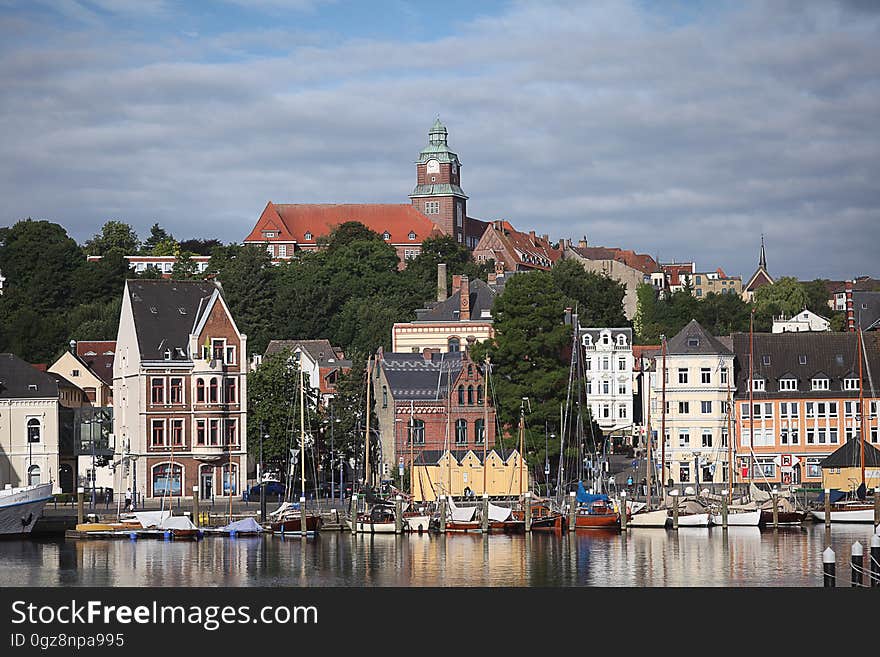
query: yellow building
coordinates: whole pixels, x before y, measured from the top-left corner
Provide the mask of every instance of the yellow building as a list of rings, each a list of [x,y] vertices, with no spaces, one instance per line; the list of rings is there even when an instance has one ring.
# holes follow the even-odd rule
[[[466,487],[477,497],[482,497],[484,490],[492,497],[519,496],[530,489],[530,476],[528,466],[521,461],[518,451],[514,449],[505,460],[494,449],[487,453],[486,460],[485,487],[484,489],[484,469],[480,457],[472,449],[465,452],[451,452],[447,450],[441,453],[435,464],[414,464],[413,481],[413,493],[416,501],[434,501],[440,495],[464,496]]]
[[[858,438],[847,442],[821,462],[822,474],[822,484],[824,489],[834,489],[849,492],[855,492],[862,482],[861,465],[861,456],[862,450]],[[864,476],[866,489],[876,489],[880,484],[880,451],[867,442],[864,445],[865,469]]]

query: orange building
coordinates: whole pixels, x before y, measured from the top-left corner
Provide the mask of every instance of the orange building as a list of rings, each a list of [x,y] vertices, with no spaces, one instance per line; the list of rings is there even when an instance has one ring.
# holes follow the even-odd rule
[[[822,476],[820,462],[847,442],[860,439],[860,396],[867,411],[864,434],[867,443],[877,446],[879,440],[878,397],[869,384],[880,375],[880,350],[875,336],[868,336],[862,358],[861,391],[857,335],[853,333],[803,333],[753,334],[751,342],[749,333],[735,333],[732,337],[737,366],[735,403],[736,413],[736,481],[760,484],[797,484],[821,486]]]

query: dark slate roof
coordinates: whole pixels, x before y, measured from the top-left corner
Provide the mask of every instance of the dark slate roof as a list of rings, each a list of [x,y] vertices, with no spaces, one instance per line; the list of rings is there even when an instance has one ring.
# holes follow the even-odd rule
[[[445,400],[449,393],[449,387],[457,379],[462,367],[462,352],[431,354],[431,359],[427,360],[423,354],[403,353],[385,353],[380,363],[391,390],[393,398],[397,401],[420,400]]]
[[[864,331],[875,330],[880,330],[880,292],[872,291],[853,291],[853,309],[856,325],[861,327]]]
[[[0,353],[0,398],[6,399],[59,397],[58,385],[55,379],[46,373],[38,370],[25,361],[11,353]]]
[[[848,441],[822,461],[820,463],[820,467],[824,468],[837,467],[861,467],[861,449],[859,439],[854,439]],[[866,467],[876,467],[880,466],[880,451],[869,443],[865,441],[864,450]]]
[[[843,390],[843,380],[858,373],[857,346],[857,334],[836,332],[786,332],[782,333],[753,333],[754,373],[766,379],[766,391],[753,393],[754,399],[785,399],[843,397],[858,398],[858,390]],[[749,333],[733,333],[736,362],[736,398],[748,398],[749,352]],[[866,397],[870,392],[868,370],[875,382],[880,382],[880,350],[876,341],[866,336],[865,345],[868,361],[868,369],[863,364],[863,383]],[[812,391],[811,380],[816,376],[829,378],[829,391]],[[779,380],[783,378],[796,378],[798,382],[798,391],[779,391]],[[771,362],[766,366],[764,356],[769,356]]]
[[[480,279],[473,279],[469,281],[470,321],[492,321],[491,311],[497,293],[486,283]],[[459,290],[444,301],[433,304],[430,308],[416,310],[416,321],[435,322],[445,322],[460,321],[459,317],[461,297],[461,291]],[[483,313],[484,309],[490,312],[490,316],[484,318]]]
[[[220,286],[210,281],[186,281],[166,279],[127,280],[127,287],[130,297],[141,359],[151,361],[164,360],[165,349],[171,349],[171,361],[190,361],[188,339],[205,310],[210,297]]]
[[[666,353],[670,355],[731,355],[731,350],[722,343],[719,339],[712,336],[695,320],[691,320],[677,335],[667,341]]]
[[[313,360],[323,367],[336,366],[350,366],[352,362],[341,359],[342,350],[333,348],[329,340],[325,339],[315,340],[271,340],[264,353],[266,357],[288,350],[293,351],[298,347],[310,355]]]
[[[113,364],[115,356],[116,345],[115,341],[78,341],[76,345],[76,355],[86,366],[91,371],[106,384],[112,386],[113,382]]]

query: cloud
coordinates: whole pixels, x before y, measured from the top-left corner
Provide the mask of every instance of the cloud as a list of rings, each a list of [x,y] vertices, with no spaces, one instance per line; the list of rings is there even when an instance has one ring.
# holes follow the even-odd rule
[[[202,236],[237,242],[247,234],[266,202],[405,202],[414,184],[414,161],[438,112],[450,131],[450,146],[460,154],[470,215],[486,219],[505,218],[521,229],[637,250],[669,260],[696,260],[698,268],[750,276],[756,265],[760,233],[765,233],[771,273],[806,278],[877,274],[875,249],[880,240],[880,138],[874,126],[880,105],[880,16],[851,4],[758,2],[672,17],[627,2],[569,3],[516,3],[504,12],[476,17],[429,41],[365,38],[336,32],[333,23],[315,29],[268,23],[216,31],[188,23],[151,34],[117,30],[104,19],[69,32],[20,16],[0,27],[15,43],[0,47],[0,193],[6,201],[0,224],[31,216],[59,221],[79,240],[86,239],[111,217],[129,221],[144,235],[155,220],[179,237]],[[321,4],[293,2],[293,8],[322,13]],[[283,4],[266,0],[256,8],[272,12]]]

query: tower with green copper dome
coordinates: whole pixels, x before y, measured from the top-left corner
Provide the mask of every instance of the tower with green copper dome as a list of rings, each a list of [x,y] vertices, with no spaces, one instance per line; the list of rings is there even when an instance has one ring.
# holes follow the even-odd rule
[[[460,175],[461,165],[457,154],[450,150],[447,140],[449,133],[438,117],[429,131],[428,143],[422,150],[417,161],[417,183],[414,190],[409,196],[413,205],[442,229],[444,233],[451,235],[459,242],[465,243],[466,206],[467,198],[460,186]]]

